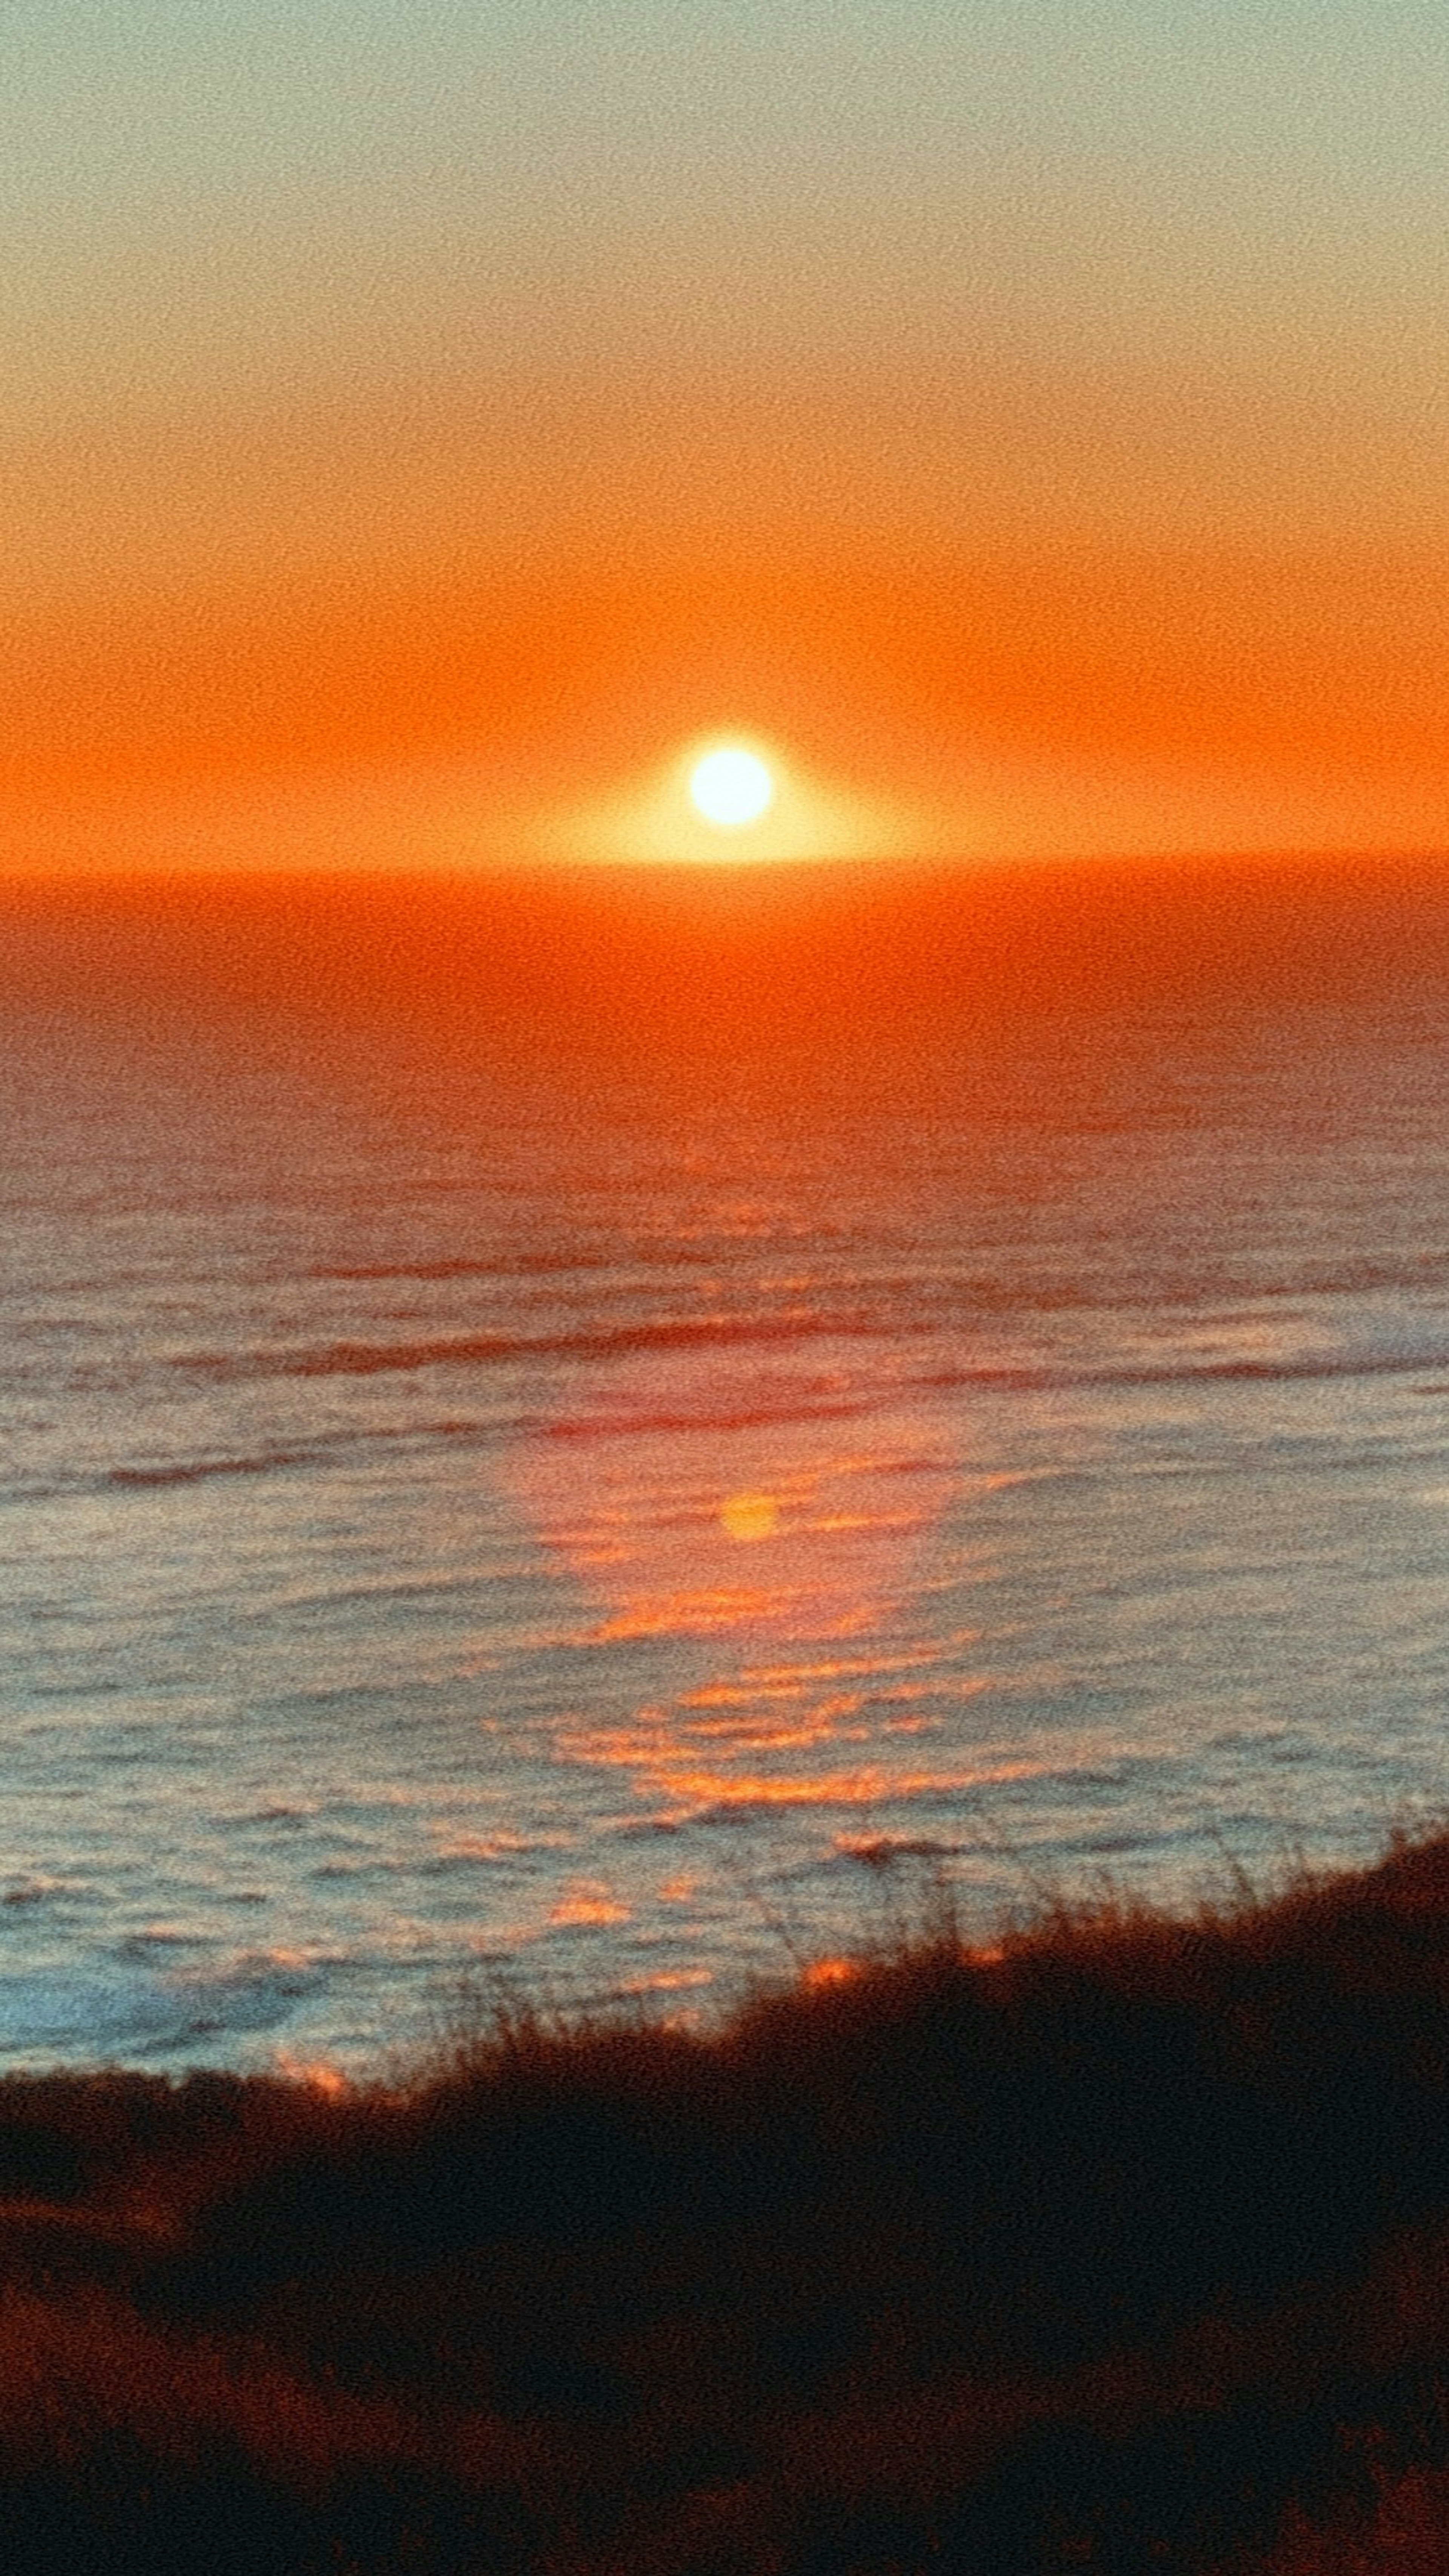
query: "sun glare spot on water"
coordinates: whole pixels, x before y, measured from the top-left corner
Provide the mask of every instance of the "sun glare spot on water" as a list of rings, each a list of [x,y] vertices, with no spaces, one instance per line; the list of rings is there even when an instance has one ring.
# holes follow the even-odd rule
[[[821,1958],[806,1968],[803,1981],[808,1990],[819,1990],[856,1981],[861,1972],[858,1962],[843,1956],[835,1955]]]
[[[622,1924],[631,1919],[631,1908],[620,1900],[601,1882],[588,1881],[574,1884],[551,1909],[548,1920],[556,1928],[584,1929]]]
[[[779,1526],[779,1507],[775,1498],[767,1493],[740,1492],[729,1496],[720,1507],[719,1517],[721,1525],[730,1538],[745,1543],[766,1539],[776,1534]]]
[[[343,2071],[326,2059],[312,2059],[294,2054],[286,2049],[279,2049],[274,2054],[272,2063],[275,2072],[289,2082],[304,2086],[328,2099],[335,2099],[350,2091],[349,2079]]]
[[[769,768],[757,754],[740,746],[724,745],[712,749],[696,762],[690,773],[690,795],[695,808],[705,820],[720,829],[738,829],[757,821],[767,810],[774,798],[774,782]]]

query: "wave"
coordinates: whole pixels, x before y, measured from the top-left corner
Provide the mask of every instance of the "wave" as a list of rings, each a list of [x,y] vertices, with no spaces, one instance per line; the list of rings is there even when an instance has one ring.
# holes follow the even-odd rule
[[[291,1467],[318,1463],[319,1453],[315,1445],[305,1447],[264,1449],[251,1453],[142,1466],[123,1466],[109,1470],[99,1482],[108,1487],[147,1490],[189,1485],[218,1478],[264,1475]]]
[[[963,1849],[962,1843],[928,1835],[902,1836],[877,1834],[866,1836],[836,1835],[833,1847],[838,1859],[878,1872],[885,1872],[899,1862],[914,1859],[935,1861],[957,1857]]]
[[[0,2020],[6,2037],[0,2060],[12,2066],[61,2056],[94,2063],[98,2053],[123,2051],[137,2061],[167,2057],[201,2043],[218,2042],[282,2028],[335,1969],[335,1953],[256,1951],[195,1968],[150,1967],[118,1946],[110,1966],[61,1973],[38,1970],[0,1972]]]
[[[698,1432],[731,1433],[778,1427],[798,1422],[854,1421],[868,1417],[876,1408],[878,1399],[867,1391],[854,1399],[831,1398],[812,1402],[808,1394],[794,1390],[792,1400],[719,1409],[612,1411],[547,1421],[539,1428],[542,1439],[566,1443],[625,1438],[657,1438]]]
[[[913,1387],[944,1392],[957,1388],[984,1387],[1050,1392],[1095,1387],[1166,1387],[1204,1383],[1282,1383],[1350,1380],[1363,1377],[1406,1376],[1449,1365],[1449,1341],[1428,1349],[1333,1351],[1269,1357],[1210,1358],[1186,1354],[1172,1360],[1107,1362],[1082,1365],[1035,1364],[951,1364],[908,1381]],[[1422,1393],[1449,1391],[1426,1385]]]
[[[630,1245],[626,1234],[621,1247],[592,1249],[577,1246],[553,1251],[533,1249],[370,1262],[310,1264],[294,1274],[288,1266],[267,1275],[286,1281],[295,1275],[319,1284],[384,1285],[395,1280],[417,1284],[439,1284],[477,1279],[546,1280],[646,1269],[652,1272],[714,1270],[732,1247],[727,1227],[714,1234],[651,1237],[646,1245]],[[852,1240],[850,1229],[817,1223],[810,1229],[812,1243],[831,1246]],[[914,1273],[902,1271],[897,1275],[870,1274],[886,1290],[909,1289],[919,1284]]]
[[[1435,1350],[1328,1352],[1275,1359],[1246,1357],[1172,1365],[1145,1364],[1103,1369],[1074,1376],[1071,1382],[1150,1386],[1204,1381],[1239,1383],[1283,1383],[1416,1374],[1427,1367],[1449,1366],[1449,1345]]]
[[[553,1359],[603,1359],[694,1349],[789,1346],[805,1340],[830,1337],[884,1337],[884,1327],[877,1316],[835,1315],[812,1311],[764,1317],[667,1318],[656,1322],[570,1329],[543,1334],[490,1332],[388,1342],[341,1341],[288,1351],[193,1352],[173,1355],[166,1365],[197,1380],[224,1381],[273,1376],[305,1378],[411,1373],[435,1366],[485,1366]]]
[[[904,1343],[938,1337],[940,1329],[901,1319],[890,1325],[875,1315],[812,1312],[779,1316],[686,1318],[535,1334],[496,1332],[383,1342],[343,1341],[282,1351],[203,1351],[174,1355],[166,1365],[196,1381],[239,1382],[271,1377],[308,1379],[411,1375],[436,1367],[491,1368],[554,1361],[601,1361],[692,1352],[783,1349],[825,1339]],[[1041,1391],[1089,1386],[1148,1386],[1203,1382],[1271,1383],[1406,1374],[1449,1367],[1449,1338],[1442,1336],[1400,1348],[1327,1350],[1283,1355],[1198,1356],[1187,1352],[1170,1358],[1077,1363],[1049,1358],[964,1358],[920,1369],[894,1382],[893,1395],[977,1387]],[[215,1475],[256,1473],[312,1460],[311,1448],[110,1471],[108,1482],[138,1485],[192,1481]],[[698,1427],[699,1415],[617,1416],[549,1428],[561,1439]],[[833,1408],[792,1405],[787,1416],[774,1407],[730,1409],[714,1427],[747,1429],[805,1412],[828,1419]],[[864,1399],[838,1403],[840,1419],[870,1406]],[[475,1425],[438,1425],[438,1436],[460,1436]]]
[[[253,1451],[132,1464],[16,1479],[0,1492],[0,1505],[32,1504],[111,1491],[146,1491],[189,1486],[215,1479],[261,1477],[299,1467],[330,1468],[340,1456],[351,1459],[372,1450],[420,1450],[439,1442],[476,1442],[492,1428],[488,1422],[461,1416],[446,1416],[397,1426],[371,1424],[318,1434],[304,1444],[265,1446]]]
[[[352,1265],[318,1264],[307,1267],[300,1275],[315,1283],[355,1285],[384,1284],[394,1280],[425,1284],[489,1278],[566,1277],[577,1272],[591,1274],[620,1267],[617,1254],[574,1251],[566,1253],[499,1253],[488,1256],[444,1256],[423,1260],[400,1260]]]

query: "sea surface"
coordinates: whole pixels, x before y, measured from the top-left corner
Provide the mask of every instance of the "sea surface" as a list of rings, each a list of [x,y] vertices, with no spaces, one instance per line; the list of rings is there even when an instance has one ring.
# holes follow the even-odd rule
[[[1375,890],[1072,893],[1058,877],[975,910],[969,885],[930,888],[909,918],[737,891],[618,902],[576,886],[539,902],[290,895],[10,903],[0,979],[0,2065],[378,2067],[502,1997],[709,2018],[753,1980],[840,1956],[949,1900],[984,1939],[1006,1913],[1111,1889],[1179,1902],[1371,1851],[1443,1807],[1449,1696],[1449,941],[1439,880],[1404,903]]]

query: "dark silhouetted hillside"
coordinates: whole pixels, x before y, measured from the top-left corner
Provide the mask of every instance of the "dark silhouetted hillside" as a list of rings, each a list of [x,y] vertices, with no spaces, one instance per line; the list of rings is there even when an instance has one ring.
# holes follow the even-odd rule
[[[253,2576],[402,2576],[1020,2576],[1266,2568],[1275,2576],[1411,2576],[1449,2559],[1449,1837],[1397,1846],[1377,1868],[1190,1921],[1113,1909],[1051,1919],[973,1955],[943,1932],[747,2005],[714,2036],[606,2025],[559,2029],[514,2011],[411,2079],[336,2090],[264,2078],[35,2075],[0,2085],[0,2567],[79,2576]]]

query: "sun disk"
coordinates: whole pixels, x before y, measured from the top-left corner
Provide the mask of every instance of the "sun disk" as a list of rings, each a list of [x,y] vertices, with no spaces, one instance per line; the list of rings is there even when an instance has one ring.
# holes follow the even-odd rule
[[[754,753],[743,748],[726,746],[707,753],[696,763],[690,774],[690,794],[697,811],[711,824],[724,829],[737,829],[758,820],[773,800],[774,784],[768,766]]]

